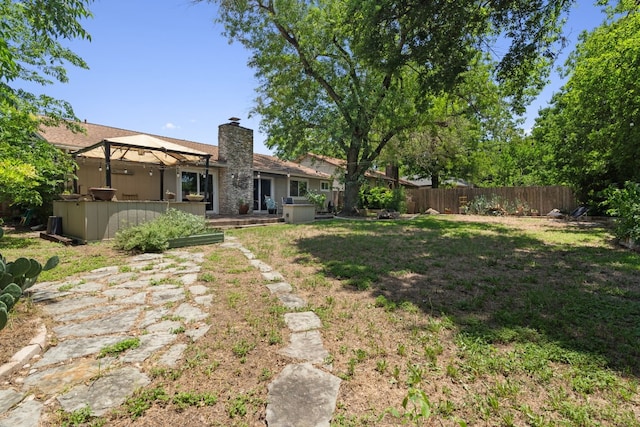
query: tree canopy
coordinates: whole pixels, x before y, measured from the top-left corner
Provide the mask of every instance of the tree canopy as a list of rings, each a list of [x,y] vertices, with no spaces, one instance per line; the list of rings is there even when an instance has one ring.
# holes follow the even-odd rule
[[[509,48],[498,60],[492,77],[501,80],[518,109],[531,90],[538,88],[548,68],[555,44],[558,40],[560,20],[571,0],[510,0],[455,2],[445,0],[429,2],[410,0],[323,0],[317,1],[267,0],[209,0],[219,4],[219,20],[224,24],[226,35],[232,40],[238,40],[251,51],[250,65],[255,69],[259,81],[258,94],[254,111],[262,116],[261,127],[268,136],[266,145],[288,158],[310,151],[346,158],[345,195],[345,211],[349,212],[357,203],[359,186],[366,171],[394,136],[423,126],[431,95],[451,90],[482,52],[491,52],[500,36],[501,43],[507,41]]]
[[[611,19],[591,32],[582,34],[578,45],[567,63],[568,81],[559,93],[555,95],[549,108],[542,110],[534,128],[533,135],[537,144],[548,145],[553,153],[551,159],[559,180],[575,187],[582,202],[596,203],[602,196],[601,191],[611,185],[622,186],[625,181],[640,181],[640,84],[638,77],[640,60],[640,7],[634,2],[622,1],[614,11]]]
[[[63,153],[34,136],[40,124],[59,125],[64,122],[76,120],[71,107],[67,102],[44,95],[38,95],[21,89],[21,83],[31,82],[46,86],[58,81],[63,83],[67,81],[66,67],[70,65],[84,68],[88,68],[85,62],[70,50],[62,45],[61,40],[78,38],[89,39],[89,34],[81,27],[80,20],[91,16],[87,6],[92,0],[0,0],[0,200],[37,207],[49,196],[72,171],[72,164]]]

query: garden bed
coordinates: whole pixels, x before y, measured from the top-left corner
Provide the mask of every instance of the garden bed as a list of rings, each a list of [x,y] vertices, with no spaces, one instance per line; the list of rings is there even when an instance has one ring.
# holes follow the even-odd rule
[[[209,233],[189,236],[170,239],[168,240],[169,248],[177,248],[189,246],[203,245],[215,243],[219,243],[224,242],[224,232],[213,232]]]

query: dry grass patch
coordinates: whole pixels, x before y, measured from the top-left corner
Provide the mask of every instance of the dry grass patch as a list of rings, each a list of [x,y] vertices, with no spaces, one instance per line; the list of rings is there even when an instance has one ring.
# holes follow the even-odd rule
[[[637,387],[640,370],[640,279],[640,256],[613,246],[608,230],[597,224],[503,218],[449,216],[397,222],[334,222],[238,231],[239,238],[266,262],[277,267],[323,321],[323,338],[336,374],[343,379],[334,426],[394,425],[420,422],[448,425],[639,425],[640,405]]]

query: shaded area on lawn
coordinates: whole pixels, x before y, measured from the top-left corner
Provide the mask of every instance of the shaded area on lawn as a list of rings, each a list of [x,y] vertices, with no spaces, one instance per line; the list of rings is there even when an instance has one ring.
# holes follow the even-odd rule
[[[302,252],[322,263],[326,274],[340,279],[355,291],[367,291],[398,304],[409,301],[432,316],[447,316],[453,320],[463,335],[488,343],[522,343],[553,344],[574,352],[589,352],[599,365],[640,377],[640,255],[594,243],[604,235],[604,230],[574,228],[572,233],[559,229],[557,235],[548,237],[554,243],[544,243],[547,239],[496,223],[480,223],[423,218],[415,221],[381,222],[334,222],[317,225],[331,227],[332,231],[322,236],[299,240],[295,243]],[[296,261],[305,263],[304,256]],[[556,233],[546,229],[543,233]]]

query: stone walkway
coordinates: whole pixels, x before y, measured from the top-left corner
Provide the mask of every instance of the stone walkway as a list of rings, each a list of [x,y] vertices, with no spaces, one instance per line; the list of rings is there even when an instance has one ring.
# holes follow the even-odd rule
[[[0,427],[37,427],[46,404],[56,399],[64,410],[70,412],[89,406],[93,415],[100,416],[123,403],[136,389],[150,383],[149,377],[138,368],[141,362],[154,355],[159,355],[159,363],[171,367],[178,363],[187,345],[176,342],[175,329],[185,328],[185,334],[195,341],[208,332],[207,311],[213,299],[207,287],[195,284],[203,261],[204,254],[179,251],[171,251],[164,254],[148,254],[132,257],[126,267],[109,267],[98,269],[67,282],[40,283],[35,286],[33,298],[52,316],[56,326],[51,330],[58,344],[41,352],[47,341],[47,330],[42,330],[30,345],[17,354],[11,362],[0,367]],[[267,424],[271,427],[300,426],[328,426],[334,411],[341,379],[329,374],[330,366],[315,367],[323,364],[329,353],[323,347],[320,331],[321,321],[313,312],[299,312],[307,303],[291,291],[291,287],[278,272],[259,260],[248,250],[229,237],[220,247],[239,250],[264,277],[267,286],[292,312],[285,314],[285,322],[292,331],[290,344],[279,352],[303,363],[293,363],[285,367],[268,387]],[[96,357],[102,348],[122,341],[127,338],[138,338],[141,346],[129,350],[121,357]],[[12,386],[3,377],[24,369],[29,371]],[[30,393],[36,386],[40,392],[37,397]],[[187,301],[187,292],[193,296],[192,302]]]

